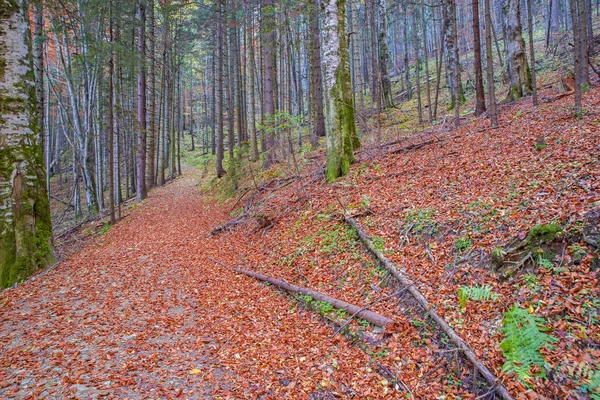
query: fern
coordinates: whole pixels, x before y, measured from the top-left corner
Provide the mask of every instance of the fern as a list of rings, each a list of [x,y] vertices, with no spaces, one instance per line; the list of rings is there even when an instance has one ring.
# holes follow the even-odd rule
[[[551,343],[555,343],[559,340],[545,333],[548,329],[544,326],[544,320],[540,317],[531,314],[527,309],[523,309],[516,305],[505,314],[501,330],[504,334],[504,340],[501,342],[500,347],[506,360],[501,370],[507,374],[515,373],[522,381],[529,381],[532,377],[531,368],[535,366],[544,367],[545,360],[539,349],[546,347],[552,349]],[[544,376],[543,370],[537,376]]]
[[[566,370],[569,376],[573,378],[580,386],[579,387],[582,393],[589,394],[592,399],[596,400],[600,400],[600,370],[593,370],[589,363],[584,362],[575,363],[570,365]]]
[[[481,301],[497,300],[500,295],[494,292],[492,286],[486,285],[480,286],[464,286],[460,288],[458,292],[459,296],[459,302],[462,310],[464,309],[468,300]]]

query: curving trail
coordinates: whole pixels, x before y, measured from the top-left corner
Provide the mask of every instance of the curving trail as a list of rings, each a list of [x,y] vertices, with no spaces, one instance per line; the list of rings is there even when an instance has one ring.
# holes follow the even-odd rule
[[[225,210],[202,199],[197,184],[200,179],[196,172],[187,170],[183,178],[151,192],[150,197],[121,222],[49,273],[0,294],[0,398],[191,398],[330,398],[333,394],[378,397],[384,395],[378,376],[369,369],[367,356],[340,337],[329,339],[333,330],[318,320],[314,314],[295,310],[292,303],[276,291],[208,260],[209,255],[233,265],[241,265],[257,243],[248,243],[242,232],[210,237],[209,230],[229,218]]]

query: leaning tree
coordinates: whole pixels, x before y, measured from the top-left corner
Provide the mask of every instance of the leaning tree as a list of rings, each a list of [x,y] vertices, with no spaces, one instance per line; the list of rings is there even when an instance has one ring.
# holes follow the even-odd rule
[[[27,10],[23,0],[0,0],[0,238],[0,287],[7,287],[23,279],[52,262],[54,257],[51,243],[52,231],[41,144],[38,135],[38,125],[32,51]]]

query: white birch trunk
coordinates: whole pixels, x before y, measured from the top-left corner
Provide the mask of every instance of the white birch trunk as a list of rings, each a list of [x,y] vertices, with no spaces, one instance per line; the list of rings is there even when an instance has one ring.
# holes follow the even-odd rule
[[[350,65],[345,29],[345,0],[328,0],[325,6],[325,16],[323,28],[323,61],[326,98],[325,106],[327,134],[327,159],[326,180],[331,181],[347,173],[351,163],[355,162],[353,151],[360,146],[356,130],[351,82]]]
[[[37,270],[46,266],[53,261],[53,252],[51,244],[52,231],[41,144],[38,137],[38,126],[32,54],[26,8],[22,1],[12,0],[0,0],[0,259],[0,287],[6,287],[22,280]]]

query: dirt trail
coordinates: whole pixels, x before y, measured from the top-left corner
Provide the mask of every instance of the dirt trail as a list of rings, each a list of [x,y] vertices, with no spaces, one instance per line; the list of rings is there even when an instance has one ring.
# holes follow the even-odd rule
[[[384,388],[376,383],[382,379],[368,367],[368,356],[341,338],[329,339],[332,329],[318,320],[314,313],[294,310],[287,299],[276,291],[207,260],[208,255],[238,266],[245,249],[252,245],[240,233],[210,237],[208,231],[229,217],[218,206],[203,201],[198,187],[199,175],[188,170],[182,179],[151,192],[150,197],[124,220],[49,273],[0,294],[0,398],[7,398],[176,398],[328,398],[333,392],[341,395],[382,396]]]

